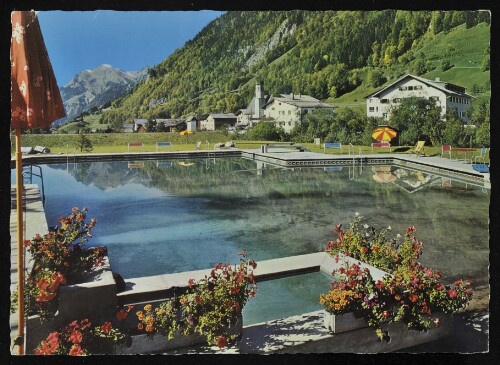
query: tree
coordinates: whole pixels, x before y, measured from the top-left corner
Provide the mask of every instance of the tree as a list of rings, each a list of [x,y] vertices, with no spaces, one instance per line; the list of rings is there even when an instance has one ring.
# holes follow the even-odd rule
[[[145,127],[147,132],[156,132],[157,122],[155,121],[157,120],[151,119],[146,122]]]
[[[441,109],[434,100],[430,99],[415,97],[403,99],[399,106],[392,110],[390,120],[390,124],[400,131],[399,138],[400,144],[407,145],[412,145],[423,135],[428,136],[432,144],[437,145],[442,144],[442,134],[445,124],[444,120],[441,116]]]
[[[443,136],[442,143],[445,144],[455,146],[462,146],[463,142],[464,132],[464,128],[462,120],[459,117],[456,110],[449,110],[446,114],[446,123],[445,127],[443,131]]]
[[[248,139],[253,140],[276,141],[280,141],[280,132],[273,122],[262,121],[251,127],[246,135]]]
[[[367,80],[368,84],[372,87],[378,87],[382,85],[386,80],[381,71],[377,69],[372,69],[368,71],[367,76]]]
[[[81,152],[85,151],[86,152],[90,152],[93,150],[93,146],[91,141],[85,133],[81,132],[78,136],[78,137],[76,141],[76,147],[81,150],[79,151]]]

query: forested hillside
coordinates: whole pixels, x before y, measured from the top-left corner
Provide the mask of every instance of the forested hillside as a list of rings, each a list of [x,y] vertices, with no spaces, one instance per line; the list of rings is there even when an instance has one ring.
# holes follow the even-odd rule
[[[295,92],[310,95],[328,102],[362,100],[363,96],[387,82],[406,73],[433,77],[445,73],[441,78],[467,87],[469,91],[475,86],[477,94],[489,91],[489,12],[441,11],[387,11],[321,11],[317,12],[299,11],[275,12],[227,12],[204,28],[197,36],[149,71],[150,78],[132,92],[112,103],[112,107],[103,114],[101,123],[117,126],[134,118],[179,117],[189,113],[232,112],[247,105],[257,80],[264,82],[266,92],[274,94]],[[460,63],[468,58],[466,66]]]

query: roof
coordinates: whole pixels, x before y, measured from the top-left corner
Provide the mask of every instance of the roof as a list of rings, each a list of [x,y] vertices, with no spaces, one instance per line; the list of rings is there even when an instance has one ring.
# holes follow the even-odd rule
[[[448,95],[452,95],[472,97],[472,96],[466,93],[462,93],[457,91],[450,90],[445,87],[447,84],[454,85],[450,83],[442,81],[435,80],[431,80],[409,74],[407,74],[402,77],[393,83],[369,95],[365,96],[365,99],[370,97],[377,96],[377,94],[380,94],[389,88],[402,81],[408,78],[412,78],[421,82],[427,85],[435,88],[443,92]]]
[[[170,127],[177,126],[182,123],[186,121],[185,120],[179,119],[156,119],[156,122],[159,123],[163,123],[166,127]]]
[[[323,102],[313,97],[308,95],[286,94],[281,94],[280,97],[272,97],[264,107],[270,104],[275,100],[295,106],[301,108],[334,108],[334,106]]]
[[[236,117],[236,115],[232,113],[212,113],[208,116],[216,119],[235,119]]]
[[[145,125],[148,121],[148,119],[134,119],[134,124],[137,125]]]

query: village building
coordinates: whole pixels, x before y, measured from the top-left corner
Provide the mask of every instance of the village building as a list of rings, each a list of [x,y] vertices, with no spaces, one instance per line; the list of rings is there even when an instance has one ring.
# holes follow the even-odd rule
[[[282,94],[278,97],[271,97],[267,103],[263,107],[265,118],[275,123],[277,127],[283,128],[285,132],[290,133],[296,125],[303,122],[307,114],[319,109],[329,109],[333,111],[334,107],[311,96],[291,93],[293,94]]]
[[[133,123],[124,123],[122,126],[122,132],[125,133],[133,133],[135,128],[135,124]]]
[[[213,113],[208,115],[208,117],[204,120],[200,121],[200,129],[203,130],[212,131],[221,129],[226,128],[231,126],[235,126],[237,119],[236,115],[232,113]]]
[[[145,133],[146,131],[146,125],[148,121],[148,119],[134,119],[134,127],[133,132],[141,133]]]
[[[238,127],[252,127],[256,123],[262,120],[265,116],[264,111],[264,106],[269,100],[271,96],[269,95],[265,95],[263,84],[264,83],[260,82],[256,84],[255,90],[255,94],[249,103],[246,109],[242,109],[238,110],[235,114],[237,118],[236,125]]]
[[[197,130],[197,127],[198,121],[197,117],[193,115],[194,116],[189,116],[186,120],[186,130],[193,132]]]
[[[181,131],[186,129],[186,121],[182,119],[155,119],[158,128],[159,123],[163,123],[167,132],[176,132]]]
[[[466,123],[468,119],[467,115],[471,105],[472,96],[468,95],[465,88],[457,85],[442,81],[438,78],[431,80],[407,74],[395,82],[365,97],[366,101],[366,111],[368,117],[380,117],[387,120],[390,116],[391,110],[397,108],[403,99],[411,97],[420,97],[428,99],[434,99],[441,108],[441,114],[444,116],[448,110],[456,109],[459,117]]]

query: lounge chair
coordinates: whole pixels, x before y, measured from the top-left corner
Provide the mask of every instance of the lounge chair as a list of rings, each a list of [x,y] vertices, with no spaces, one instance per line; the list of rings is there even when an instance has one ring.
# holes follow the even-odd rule
[[[424,149],[425,141],[418,141],[416,145],[410,150],[413,151],[409,154],[416,154],[418,158],[419,155],[425,156]]]
[[[447,152],[448,152],[449,156],[450,160],[451,159],[451,155],[452,147],[451,145],[443,145],[441,148],[442,152],[441,153],[441,157],[443,157],[444,153]]]
[[[195,146],[196,150],[200,150],[201,148],[201,146],[202,142],[200,141],[198,142],[197,142]]]
[[[480,155],[474,156],[474,163],[477,163],[477,160],[480,159],[481,159],[483,163],[485,163],[485,159],[486,155],[488,152],[488,148],[484,147],[482,147],[480,153]]]

